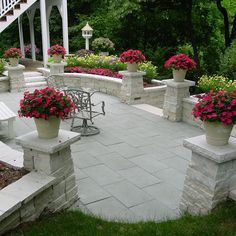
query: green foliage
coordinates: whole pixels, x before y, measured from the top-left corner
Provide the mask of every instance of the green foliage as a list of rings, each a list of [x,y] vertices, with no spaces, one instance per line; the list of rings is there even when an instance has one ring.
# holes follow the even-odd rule
[[[4,70],[5,64],[6,66],[6,61],[4,59],[0,58],[0,74],[2,74]]]
[[[178,46],[177,50],[177,54],[185,54],[191,57],[193,56],[193,48],[191,44],[187,43],[188,44],[180,45]]]
[[[97,39],[93,40],[92,44],[92,48],[95,52],[99,53],[100,52],[111,52],[115,50],[114,45],[114,43],[108,38],[101,37],[99,38],[95,38]]]
[[[110,69],[116,72],[117,71],[123,70],[127,67],[126,66],[124,63],[120,62],[118,57],[114,56],[106,56],[92,55],[94,54],[83,57],[76,57],[78,56],[67,58],[66,60],[67,66],[71,67],[72,66],[79,66],[87,68],[105,68]]]
[[[234,40],[230,47],[225,51],[224,55],[222,55],[220,63],[220,67],[219,72],[224,75],[232,79],[236,80],[236,40]]]
[[[222,90],[231,91],[236,89],[236,81],[229,80],[228,78],[220,75],[216,75],[210,76],[204,75],[199,79],[198,84],[197,88],[198,87],[202,92],[208,92],[211,90]]]
[[[158,74],[157,71],[157,67],[153,65],[150,61],[145,61],[147,62],[142,62],[138,64],[138,69],[141,71],[147,72],[146,73],[145,77],[144,75],[144,80],[150,83],[152,79],[156,79]]]

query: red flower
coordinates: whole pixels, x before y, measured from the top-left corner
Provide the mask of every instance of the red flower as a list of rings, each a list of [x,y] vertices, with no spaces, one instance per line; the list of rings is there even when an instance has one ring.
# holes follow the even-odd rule
[[[48,55],[65,55],[66,53],[66,51],[64,47],[57,44],[56,44],[52,46],[48,49]]]
[[[22,56],[21,49],[17,48],[10,48],[8,49],[4,52],[3,57],[8,58],[21,58]]]
[[[175,69],[179,70],[181,69],[188,70],[192,70],[196,68],[196,64],[194,60],[190,59],[186,54],[178,54],[171,57],[165,62],[164,67],[167,69]]]
[[[198,99],[198,103],[194,105],[193,111],[192,113],[194,117],[198,118],[203,121],[218,122],[220,122],[226,125],[236,124],[236,90],[230,93],[231,92],[224,91],[218,90],[220,91],[211,91],[208,93],[199,97]]]
[[[130,49],[127,51],[123,52],[120,56],[120,61],[123,62],[127,62],[131,63],[131,64],[135,62],[138,63],[146,60],[145,56],[140,52],[142,51]]]
[[[20,102],[20,109],[18,112],[19,116],[40,118],[47,119],[51,116],[61,117],[59,118],[63,119],[69,113],[75,109],[75,106],[70,97],[67,96],[59,91],[56,90],[48,87],[40,90],[36,90],[32,93],[29,93],[28,91],[24,93],[24,97]]]

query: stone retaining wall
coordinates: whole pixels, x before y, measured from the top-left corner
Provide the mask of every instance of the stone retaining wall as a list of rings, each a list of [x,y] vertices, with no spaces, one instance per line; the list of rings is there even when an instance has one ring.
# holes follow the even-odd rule
[[[10,85],[9,78],[6,76],[0,76],[0,92],[8,92],[10,89]]]
[[[78,188],[76,184],[74,170],[73,161],[71,157],[71,152],[70,145],[80,139],[80,134],[60,129],[58,137],[50,140],[39,139],[36,131],[16,138],[16,143],[21,145],[24,152],[21,157],[23,160],[25,170],[32,171],[14,183],[7,186],[0,191],[0,235],[7,231],[16,227],[21,223],[37,219],[42,213],[50,213],[62,210],[68,208],[76,202],[78,198]]]
[[[187,123],[198,127],[202,125],[202,122],[200,120],[196,119],[192,116],[192,110],[194,106],[197,102],[198,99],[192,96],[191,97],[185,98],[183,98],[183,113],[182,120]]]
[[[122,80],[123,79],[119,79],[106,76],[94,75],[90,74],[74,73],[64,73],[64,77],[66,85],[70,87],[82,87],[91,88],[107,94],[115,96],[121,98]],[[166,85],[164,84],[159,86],[146,88],[142,88],[138,94],[137,99],[131,104],[141,104],[143,103],[155,106],[161,108],[163,107],[165,90],[166,90]],[[40,68],[38,70],[46,77],[50,75],[50,69]],[[162,81],[152,80],[155,82],[160,82]]]

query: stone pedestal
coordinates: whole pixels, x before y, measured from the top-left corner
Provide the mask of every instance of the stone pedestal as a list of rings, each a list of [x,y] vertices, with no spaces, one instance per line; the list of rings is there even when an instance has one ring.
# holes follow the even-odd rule
[[[142,97],[144,89],[143,86],[143,76],[147,73],[143,72],[136,72],[120,71],[119,73],[123,75],[121,90],[121,94],[120,94],[122,101],[128,104],[138,104]]]
[[[10,92],[17,92],[24,91],[25,85],[24,75],[23,72],[25,68],[24,66],[19,64],[20,65],[14,66],[16,67],[8,66],[6,68],[7,72],[8,70],[8,74],[10,85]]]
[[[230,138],[228,145],[222,146],[213,146],[206,143],[205,135],[204,135],[184,140],[184,146],[192,151],[192,156],[190,164],[187,170],[184,186],[182,198],[180,205],[180,209],[188,212],[192,214],[207,214],[219,203],[226,200],[229,194],[231,181],[236,178],[236,138]]]
[[[50,75],[55,75],[64,73],[64,63],[50,63],[48,64],[50,68]]]
[[[183,102],[182,99],[190,96],[189,89],[189,87],[194,86],[195,82],[187,80],[183,82],[176,82],[172,79],[172,80],[165,80],[167,87],[165,95],[163,110],[163,117],[171,121],[181,121],[182,119]]]
[[[42,139],[38,138],[37,132],[35,131],[22,136],[16,138],[16,143],[22,146],[24,153],[24,168],[30,171],[34,170],[40,173],[44,174],[48,176],[52,176],[56,178],[54,183],[52,187],[52,192],[50,195],[50,202],[47,198],[48,203],[47,208],[51,211],[56,211],[67,208],[73,204],[78,198],[77,188],[74,171],[73,161],[71,157],[71,152],[70,145],[80,139],[80,134],[64,130],[60,130],[58,138],[50,139]]]

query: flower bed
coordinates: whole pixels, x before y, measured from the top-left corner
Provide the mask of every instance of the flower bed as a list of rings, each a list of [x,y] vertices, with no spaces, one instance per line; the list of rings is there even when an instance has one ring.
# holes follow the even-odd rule
[[[112,70],[104,68],[85,68],[77,66],[73,67],[67,67],[65,68],[65,72],[70,73],[80,73],[91,74],[107,76],[121,79],[122,77],[122,75],[117,72],[113,72]]]
[[[23,176],[27,174],[29,172],[24,169],[16,169],[10,168],[0,162],[0,190],[19,179]]]

